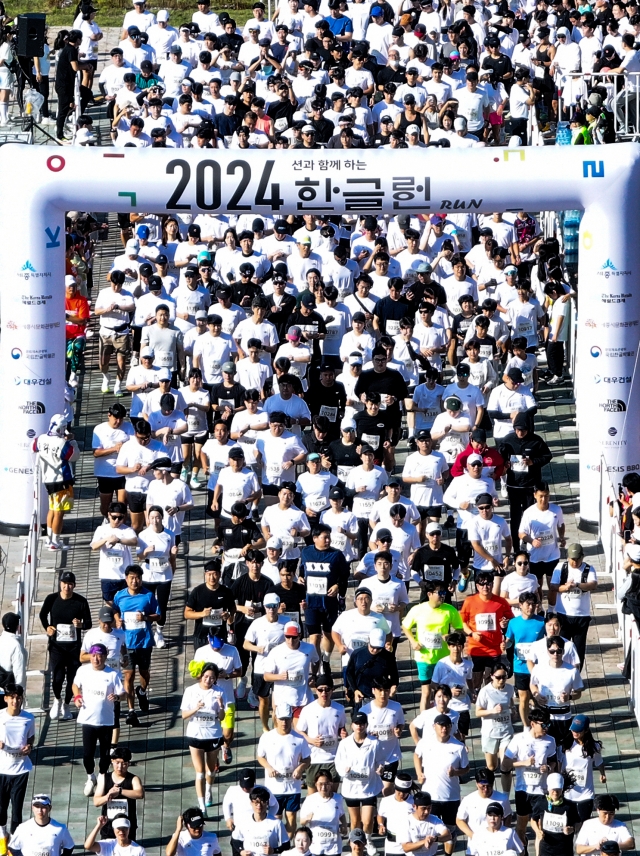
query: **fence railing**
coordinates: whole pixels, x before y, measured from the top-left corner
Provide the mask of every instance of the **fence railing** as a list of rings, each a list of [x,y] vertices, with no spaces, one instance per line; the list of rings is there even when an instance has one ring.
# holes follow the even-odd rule
[[[640,648],[640,633],[633,617],[622,612],[618,591],[627,575],[623,567],[624,557],[624,544],[621,534],[621,518],[618,500],[618,488],[608,472],[606,459],[601,455],[600,464],[600,510],[599,531],[604,557],[606,574],[610,574],[614,591],[615,605],[618,621],[618,638],[623,645],[625,661],[630,652],[630,674],[629,679],[630,695],[629,704],[638,719],[640,706],[640,666],[638,659]]]
[[[613,113],[615,134],[617,140],[635,141],[640,138],[640,72],[635,72],[620,74],[571,72],[567,74],[564,86],[558,100],[559,117],[565,118],[564,110],[571,114],[581,99],[585,99],[596,86],[607,90],[603,105],[607,110]]]
[[[30,637],[35,635],[30,633],[30,616],[36,590],[36,579],[41,520],[41,482],[39,468],[36,463],[34,467],[34,475],[33,508],[28,532],[24,542],[21,570],[16,592],[17,612],[19,614],[23,640],[25,644]]]

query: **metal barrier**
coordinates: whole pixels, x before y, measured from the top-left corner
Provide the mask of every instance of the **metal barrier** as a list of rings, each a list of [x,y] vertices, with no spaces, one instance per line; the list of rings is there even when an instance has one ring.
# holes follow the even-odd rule
[[[613,114],[616,139],[622,141],[638,141],[640,137],[640,71],[615,75],[601,72],[593,73],[572,72],[565,75],[565,82],[558,100],[558,115],[563,118],[565,109],[570,114],[580,101],[587,98],[591,90],[596,86],[605,88],[607,93],[603,106]],[[624,86],[618,89],[617,81],[623,81]]]
[[[640,665],[637,660],[640,649],[640,633],[633,616],[624,614],[621,609],[621,603],[617,594],[627,575],[623,568],[624,554],[624,543],[621,537],[621,517],[618,502],[618,489],[607,470],[606,459],[601,455],[600,464],[600,513],[599,528],[604,557],[606,573],[611,575],[618,621],[618,637],[623,645],[625,661],[630,651],[630,675],[629,679],[630,693],[629,704],[639,720],[638,711],[640,704]]]
[[[33,508],[29,528],[24,545],[20,576],[17,586],[16,595],[17,606],[16,610],[20,617],[20,623],[24,642],[34,635],[29,632],[30,616],[36,589],[37,558],[40,534],[41,518],[41,480],[37,464],[34,468],[34,485]]]

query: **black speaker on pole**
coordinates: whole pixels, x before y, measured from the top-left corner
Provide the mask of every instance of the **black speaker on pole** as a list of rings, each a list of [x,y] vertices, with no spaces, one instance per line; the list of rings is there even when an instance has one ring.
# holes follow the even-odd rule
[[[27,13],[18,16],[18,32],[17,55],[23,57],[42,57],[44,54],[46,19],[46,15],[41,13]]]

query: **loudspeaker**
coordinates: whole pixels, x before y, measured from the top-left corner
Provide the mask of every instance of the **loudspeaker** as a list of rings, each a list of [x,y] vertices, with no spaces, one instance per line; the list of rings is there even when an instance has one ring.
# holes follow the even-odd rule
[[[18,16],[18,35],[17,52],[18,56],[27,57],[41,57],[44,55],[46,15],[41,13],[27,13]]]

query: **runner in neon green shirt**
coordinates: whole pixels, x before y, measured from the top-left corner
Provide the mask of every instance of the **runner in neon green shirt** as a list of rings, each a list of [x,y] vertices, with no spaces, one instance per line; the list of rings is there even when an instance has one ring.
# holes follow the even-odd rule
[[[449,654],[448,644],[443,640],[450,632],[463,629],[462,619],[457,609],[445,602],[447,590],[440,580],[428,580],[424,586],[429,601],[417,605],[410,610],[402,622],[402,627],[406,632],[414,652],[421,689],[420,711],[426,710],[430,697],[432,676],[437,662]]]

